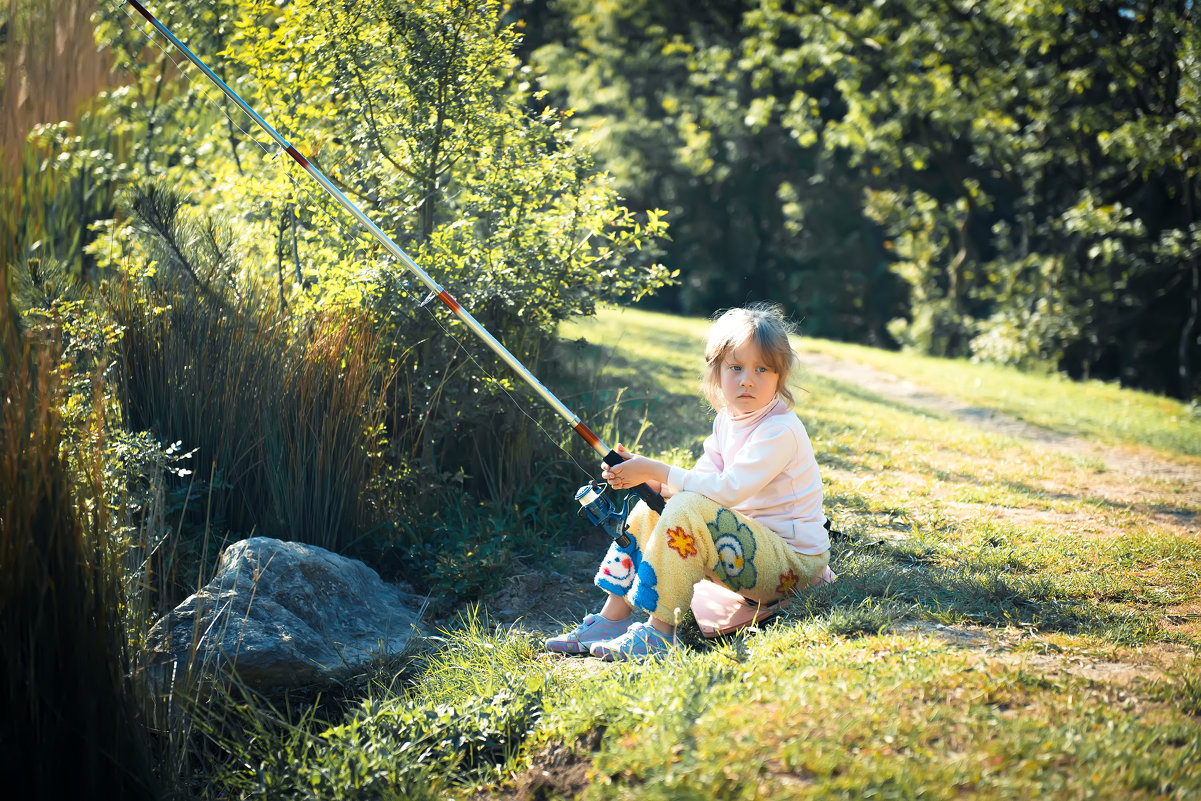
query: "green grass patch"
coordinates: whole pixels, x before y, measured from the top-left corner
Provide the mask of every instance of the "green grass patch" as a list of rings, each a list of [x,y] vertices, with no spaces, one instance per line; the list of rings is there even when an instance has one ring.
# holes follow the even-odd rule
[[[1114,706],[1102,689],[1074,679],[1052,679],[1018,668],[998,669],[975,664],[937,642],[913,637],[877,637],[839,642],[800,628],[762,635],[740,664],[719,653],[649,668],[625,683],[624,703],[604,708],[604,719],[628,734],[610,740],[595,761],[597,781],[584,798],[712,798],[735,799],[820,797],[953,798],[966,794],[986,797],[1127,798],[1140,794],[1184,796],[1198,788],[1198,778],[1189,766],[1198,746],[1198,730],[1183,709],[1161,710],[1142,719]],[[576,726],[596,724],[578,712],[566,715]],[[578,706],[596,710],[585,696]]]
[[[1201,410],[1170,398],[1125,388],[1115,383],[1096,381],[1075,381],[1059,374],[1033,374],[1007,367],[883,350],[857,345],[805,338],[802,347],[840,358],[861,362],[974,406],[999,411],[1019,419],[1064,434],[1075,434],[1106,443],[1147,446],[1180,455],[1201,456]]]
[[[711,643],[682,628],[687,647],[655,663],[607,665],[542,653],[542,632],[499,628],[476,617],[424,641],[421,651],[380,674],[361,702],[251,738],[253,747],[231,747],[221,791],[240,798],[265,792],[296,798],[551,798],[618,799],[899,798],[1187,798],[1201,793],[1197,629],[1170,625],[1201,593],[1201,542],[1188,528],[1198,505],[1184,487],[1134,475],[1119,494],[1094,485],[1104,474],[1092,459],[969,425],[864,391],[846,382],[805,376],[798,406],[824,471],[827,507],[841,533],[831,546],[836,583],[800,594],[770,626]],[[681,463],[695,459],[712,418],[696,391],[705,321],[607,310],[596,320],[568,325],[558,359],[574,405],[601,422],[606,437]],[[1054,376],[1023,376],[1044,425],[1088,438],[1090,411],[1092,385],[1072,385]],[[1139,444],[1170,454],[1188,454],[1169,424],[1140,413]],[[960,363],[962,384],[973,383],[979,366]],[[1130,410],[1147,402],[1111,387]],[[953,378],[956,363],[939,363],[933,370]]]
[[[1201,411],[1178,401],[1100,381],[1074,381],[1057,374],[1033,374],[1006,367],[939,358],[804,337],[796,339],[799,348],[866,364],[974,406],[995,410],[1063,434],[1074,434],[1107,443],[1143,445],[1180,455],[1201,456]],[[596,319],[564,326],[564,335],[606,345],[626,369],[613,374],[619,380],[637,371],[628,365],[650,360],[663,367],[656,373],[667,392],[691,392],[699,373],[708,321],[701,318],[679,318],[631,309],[600,309]],[[840,382],[843,391],[882,406],[890,405],[871,393]],[[805,388],[824,384],[817,376],[802,376],[798,383]]]
[[[884,797],[1186,798],[1201,790],[1201,778],[1193,768],[1201,750],[1196,669],[1190,665],[1174,676],[1136,681],[1120,689],[1068,673],[1032,669],[1033,655],[993,664],[923,633],[848,636],[834,632],[820,614],[700,651],[680,651],[657,663],[610,665],[594,671],[564,670],[565,661],[539,655],[530,635],[471,623],[434,646],[404,683],[393,682],[329,725],[307,717],[305,729],[276,727],[277,734],[256,740],[257,771],[242,770],[241,795],[268,794],[296,798],[481,798],[540,777],[541,797],[594,799]],[[573,762],[587,765],[587,786],[555,783],[566,742],[594,744],[574,751]]]

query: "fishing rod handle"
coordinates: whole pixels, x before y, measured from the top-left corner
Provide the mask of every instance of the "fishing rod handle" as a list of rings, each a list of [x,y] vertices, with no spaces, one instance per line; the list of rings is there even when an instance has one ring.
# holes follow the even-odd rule
[[[662,514],[665,507],[665,500],[646,483],[642,483],[632,488],[634,492],[646,503],[649,508],[657,514]],[[604,462],[611,467],[622,464],[625,460],[616,450],[610,450],[603,458]]]

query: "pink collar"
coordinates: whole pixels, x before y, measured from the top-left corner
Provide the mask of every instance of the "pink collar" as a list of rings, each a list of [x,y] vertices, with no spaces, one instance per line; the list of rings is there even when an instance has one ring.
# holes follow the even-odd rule
[[[741,428],[752,426],[764,418],[778,411],[783,404],[783,400],[777,395],[772,403],[770,402],[760,409],[743,415],[729,415],[730,420],[736,427]]]

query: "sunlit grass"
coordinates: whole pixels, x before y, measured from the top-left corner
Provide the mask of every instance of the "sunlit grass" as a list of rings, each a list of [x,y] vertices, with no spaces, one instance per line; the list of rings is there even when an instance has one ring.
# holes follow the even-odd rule
[[[617,747],[606,749],[597,760],[597,781],[584,798],[708,797],[738,799],[812,797],[956,797],[960,795],[1124,798],[1135,792],[1182,793],[1198,785],[1188,766],[1197,738],[1187,718],[1160,710],[1141,718],[1115,705],[1104,690],[1072,677],[1051,678],[1016,667],[1001,669],[982,665],[938,641],[916,636],[885,636],[842,641],[799,629],[761,636],[740,664],[715,656],[648,670],[628,683],[627,704],[606,711],[629,732]],[[1126,746],[1114,753],[1115,740]]]
[[[1197,627],[1167,625],[1174,612],[1201,597],[1201,542],[1190,529],[1199,504],[1186,487],[1145,477],[1125,477],[1120,485],[1094,458],[981,429],[858,389],[850,383],[803,375],[798,412],[810,432],[824,475],[827,507],[843,536],[834,541],[831,560],[839,581],[797,597],[773,625],[708,644],[684,630],[688,647],[657,663],[609,665],[542,654],[539,632],[499,628],[475,617],[425,642],[425,650],[345,718],[309,722],[313,749],[273,763],[273,781],[305,798],[358,786],[362,797],[432,790],[445,797],[666,798],[1186,798],[1201,792]],[[608,431],[628,440],[640,432],[645,451],[685,463],[696,456],[711,419],[696,390],[705,321],[607,310],[597,320],[566,325],[563,361],[577,360],[574,398],[598,413]],[[1090,412],[1061,406],[1088,405],[1091,389],[1046,377],[1027,377],[1033,403],[1045,404],[1043,424],[1084,437]],[[1155,422],[1142,397],[1126,399],[1119,390],[1115,402],[1140,411],[1140,444],[1182,454],[1171,420]],[[961,383],[970,383],[978,367],[964,364]],[[956,365],[938,364],[950,384]]]
[[[926,388],[976,406],[997,410],[1056,432],[1089,437],[1105,443],[1147,446],[1183,455],[1201,456],[1201,411],[1173,399],[1121,387],[1113,382],[1071,380],[1064,376],[1030,374],[1011,368],[883,350],[856,345],[806,338],[801,342],[804,348],[863,363],[903,377]]]
[[[1201,412],[1172,399],[1120,387],[1116,384],[1097,381],[1073,381],[1059,375],[1028,374],[1015,369],[891,351],[799,336],[796,347],[867,364],[964,402],[1010,414],[1022,420],[1060,432],[1096,438],[1100,442],[1144,445],[1183,455],[1201,456]],[[599,311],[596,319],[564,326],[564,335],[606,345],[626,360],[649,359],[663,366],[659,370],[664,389],[672,393],[694,391],[708,322],[705,318],[668,317],[638,310],[606,308]],[[801,375],[801,387],[821,386],[820,378]]]

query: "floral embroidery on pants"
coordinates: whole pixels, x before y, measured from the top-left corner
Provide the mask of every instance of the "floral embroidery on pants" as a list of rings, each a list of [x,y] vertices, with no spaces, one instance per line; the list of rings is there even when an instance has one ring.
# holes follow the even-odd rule
[[[713,570],[728,587],[735,590],[754,587],[757,580],[757,572],[753,561],[755,557],[756,545],[753,532],[745,524],[741,523],[732,511],[722,508],[713,522],[707,524],[712,535],[718,558]]]
[[[787,573],[780,575],[779,583],[776,588],[776,592],[782,596],[787,596],[795,591],[800,581],[799,577],[794,570],[789,569]]]
[[[698,554],[695,538],[680,527],[674,527],[667,532],[668,536],[668,546],[674,550],[682,557],[686,558],[690,556],[694,556]]]

